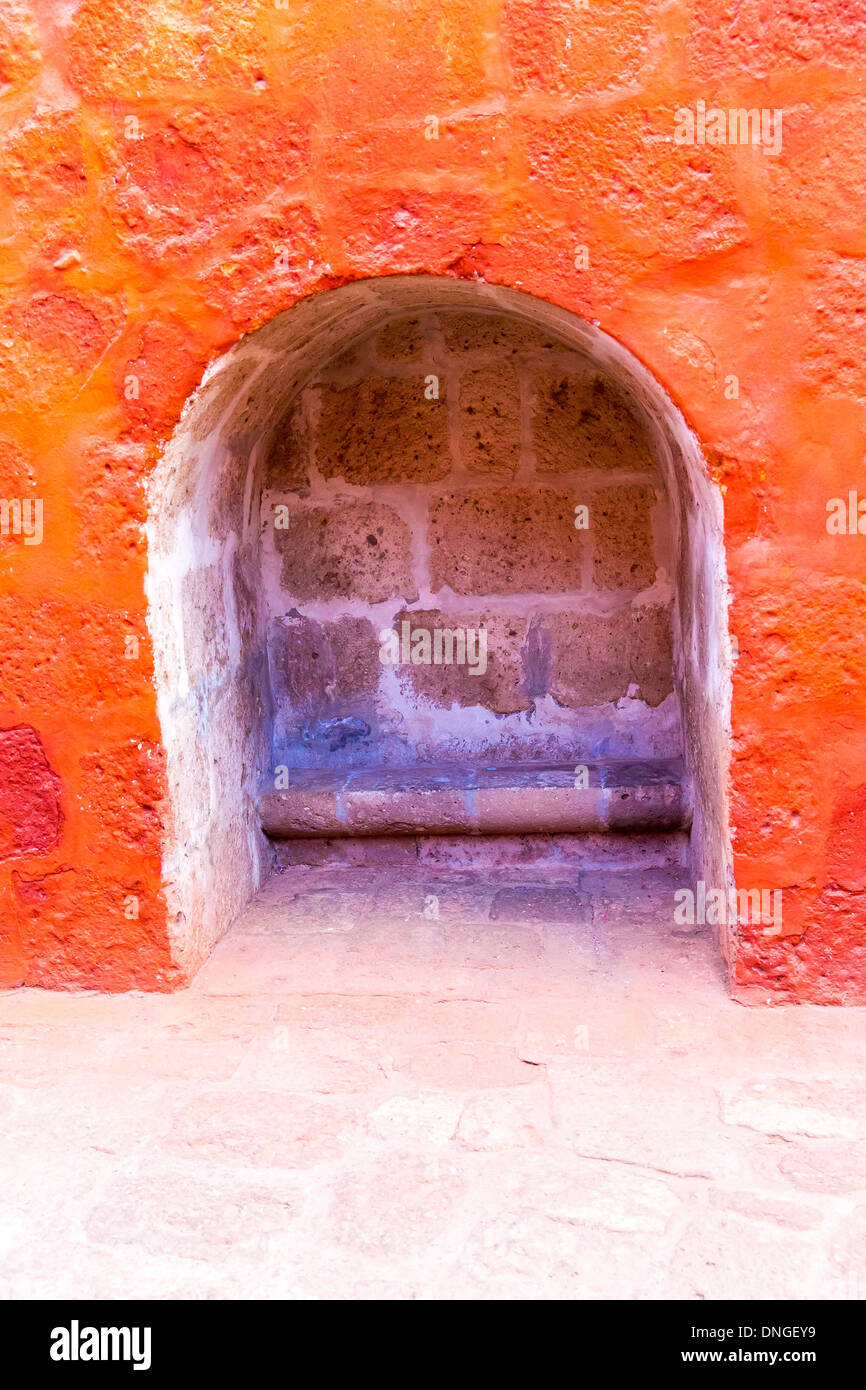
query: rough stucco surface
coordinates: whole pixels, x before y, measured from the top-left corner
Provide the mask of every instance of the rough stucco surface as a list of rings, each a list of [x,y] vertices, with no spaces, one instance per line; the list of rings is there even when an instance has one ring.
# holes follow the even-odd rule
[[[866,445],[866,376],[860,342],[864,303],[862,19],[850,5],[824,0],[802,12],[750,3],[649,6],[453,2],[358,6],[347,0],[277,9],[269,0],[157,6],[126,0],[88,0],[63,6],[17,0],[0,13],[0,237],[3,265],[0,352],[0,476],[4,495],[44,499],[46,532],[42,546],[2,541],[0,729],[30,728],[61,791],[57,835],[0,861],[2,979],[9,984],[168,988],[193,966],[172,949],[164,887],[165,842],[172,830],[147,617],[144,486],[209,363],[304,296],[368,277],[422,273],[520,289],[593,322],[645,364],[702,442],[709,477],[722,489],[731,632],[736,640],[729,791],[736,881],[785,889],[785,935],[744,927],[728,947],[732,983],[742,997],[847,1002],[866,1000],[866,899],[858,866],[866,848],[866,639],[862,622],[863,538],[827,534],[825,502],[857,486]],[[675,108],[702,98],[735,106],[766,105],[768,80],[787,121],[780,155],[732,145],[694,150],[671,142]],[[243,463],[275,400],[236,409],[232,448]],[[711,715],[715,695],[683,675],[684,717],[699,729]],[[232,384],[214,377],[208,408],[218,423],[249,376],[246,363]],[[226,698],[243,699],[242,641],[231,658],[239,683]],[[250,557],[238,532],[241,578]],[[231,630],[253,622],[253,601]]]

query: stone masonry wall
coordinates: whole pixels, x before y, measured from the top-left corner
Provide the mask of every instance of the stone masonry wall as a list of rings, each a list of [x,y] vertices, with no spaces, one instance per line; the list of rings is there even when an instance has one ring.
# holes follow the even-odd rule
[[[400,275],[523,293],[595,327],[644,366],[702,450],[707,484],[724,501],[724,562],[734,643],[729,769],[714,788],[730,825],[736,883],[785,891],[784,932],[743,926],[729,944],[730,980],[739,998],[866,1002],[866,639],[863,612],[866,549],[859,529],[828,530],[828,504],[861,491],[866,441],[866,218],[866,109],[862,73],[866,16],[852,0],[767,4],[752,0],[592,0],[584,7],[567,0],[303,0],[285,7],[273,0],[7,0],[0,10],[0,497],[44,503],[44,539],[0,536],[2,854],[0,858],[0,982],[73,988],[174,988],[195,968],[174,954],[164,885],[172,816],[149,625],[146,487],[210,366],[285,312],[335,289]],[[777,108],[785,119],[777,152],[747,143],[677,143],[677,111]]]
[[[262,522],[269,613],[269,663],[275,703],[275,763],[296,766],[383,762],[675,755],[682,751],[671,651],[672,561],[667,496],[638,406],[604,372],[542,330],[495,315],[439,312],[397,319],[340,355],[301,393],[275,435],[266,464]],[[484,629],[487,662],[435,664],[380,661],[382,632]]]

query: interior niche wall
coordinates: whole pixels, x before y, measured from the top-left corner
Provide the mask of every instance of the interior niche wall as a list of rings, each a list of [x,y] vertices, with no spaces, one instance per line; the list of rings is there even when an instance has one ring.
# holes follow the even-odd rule
[[[267,875],[271,849],[259,826],[255,799],[277,767],[371,766],[480,760],[526,762],[683,756],[694,793],[689,866],[694,877],[727,887],[731,879],[726,797],[730,694],[721,498],[709,480],[697,440],[653,377],[617,342],[572,314],[518,292],[433,276],[367,280],[304,300],[240,342],[211,368],[186,410],[150,484],[148,596],[172,813],[165,871],[176,960],[192,972]],[[381,633],[407,622],[417,627],[485,629],[487,670],[473,677],[465,667],[381,663]],[[589,513],[585,529],[574,524],[581,506]]]

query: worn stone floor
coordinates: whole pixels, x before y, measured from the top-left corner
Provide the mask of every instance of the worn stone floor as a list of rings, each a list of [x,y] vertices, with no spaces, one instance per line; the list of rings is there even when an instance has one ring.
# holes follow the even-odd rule
[[[743,1007],[729,1001],[710,939],[674,934],[670,872],[583,873],[508,869],[492,872],[341,868],[291,870],[275,878],[219,947],[190,990],[171,996],[77,996],[21,991],[0,997],[0,1297],[307,1298],[862,1298],[866,1293],[866,1010]]]

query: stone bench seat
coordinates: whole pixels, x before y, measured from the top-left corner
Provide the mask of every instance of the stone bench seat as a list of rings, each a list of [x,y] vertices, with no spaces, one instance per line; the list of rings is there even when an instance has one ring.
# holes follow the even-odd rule
[[[258,801],[262,829],[276,838],[441,834],[500,834],[675,831],[688,829],[691,823],[691,801],[681,759],[659,759],[644,761],[608,760],[581,763],[588,771],[588,786],[575,786],[575,764],[449,765],[343,768],[336,770],[304,769],[291,773],[288,789],[262,791]]]

